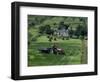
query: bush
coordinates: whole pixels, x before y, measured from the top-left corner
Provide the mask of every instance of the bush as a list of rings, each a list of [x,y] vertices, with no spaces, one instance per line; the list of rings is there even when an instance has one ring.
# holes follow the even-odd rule
[[[32,41],[37,41],[37,37],[35,36],[36,37],[32,37]]]

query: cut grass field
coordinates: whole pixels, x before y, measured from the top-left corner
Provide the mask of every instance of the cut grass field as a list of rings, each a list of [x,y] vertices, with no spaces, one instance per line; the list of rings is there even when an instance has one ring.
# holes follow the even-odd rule
[[[81,64],[81,54],[82,56],[81,49],[81,40],[79,39],[75,39],[63,40],[59,39],[56,41],[49,42],[47,38],[45,37],[47,36],[42,36],[38,38],[36,42],[32,42],[28,49],[28,66],[40,66],[55,65],[72,65]],[[52,46],[54,44],[52,43],[57,43],[57,44],[59,47],[64,49],[65,53],[65,55],[56,55],[52,53],[48,54],[46,54],[39,52],[39,50],[37,49],[42,48],[47,48]]]

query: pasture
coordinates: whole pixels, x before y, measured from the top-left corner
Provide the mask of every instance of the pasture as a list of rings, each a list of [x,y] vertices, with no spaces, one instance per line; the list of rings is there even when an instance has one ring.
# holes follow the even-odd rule
[[[28,52],[29,56],[28,54],[28,59],[29,63],[28,61],[28,66],[38,66],[53,65],[70,65],[81,64],[81,53],[82,55],[81,50],[81,40],[77,39],[63,40],[59,40],[59,43],[58,40],[53,42],[49,42],[46,38],[45,36],[41,36],[43,37],[39,37],[37,41],[38,42],[32,43],[33,44],[29,47]],[[58,55],[58,54],[56,55],[52,53],[48,54],[45,53],[45,54],[38,51],[39,48],[48,47],[50,47],[54,42],[58,44],[58,46],[64,49],[65,53],[65,55]]]
[[[78,17],[60,16],[52,16],[32,15],[28,15],[28,43],[27,41],[28,45],[28,64],[26,65],[31,66],[42,66],[59,65],[72,65],[85,64],[89,63],[86,61],[88,60],[87,53],[87,39],[88,41],[87,34],[87,24],[88,22],[87,17]]]

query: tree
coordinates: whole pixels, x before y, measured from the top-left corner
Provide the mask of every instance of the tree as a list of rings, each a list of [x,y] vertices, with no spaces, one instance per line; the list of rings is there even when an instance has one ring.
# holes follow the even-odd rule
[[[73,32],[72,27],[70,27],[69,31],[69,35],[71,39],[74,34],[74,30]]]
[[[82,29],[80,25],[76,28],[75,33],[75,37],[76,35],[78,39],[81,34],[81,31]]]
[[[40,26],[39,29],[39,33],[42,34],[45,32],[45,26]]]

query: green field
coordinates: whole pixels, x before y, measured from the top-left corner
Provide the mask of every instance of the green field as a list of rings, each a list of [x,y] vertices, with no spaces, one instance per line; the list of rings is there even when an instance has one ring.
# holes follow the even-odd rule
[[[86,17],[80,17],[62,16],[57,16],[33,15],[29,15],[27,16],[28,26],[28,45],[28,64],[26,65],[31,66],[38,66],[61,65],[72,65],[81,64],[85,64],[89,63],[87,61],[87,44],[88,36],[87,38],[88,30],[87,31],[88,23],[88,18]],[[51,49],[50,53],[45,53],[39,51],[42,51],[38,49],[48,49],[46,48],[51,48]],[[56,49],[64,50],[64,51],[63,55],[61,52],[59,55],[59,50]],[[54,50],[55,47],[56,50]],[[55,52],[56,51],[56,54]]]
[[[77,64],[81,64],[81,41],[80,39],[76,39],[62,40],[58,40],[54,42],[53,40],[53,42],[49,42],[47,38],[44,36],[40,37],[39,37],[37,41],[37,42],[32,43],[31,45],[28,49],[28,59],[29,63],[28,61],[28,66],[38,66],[53,65],[66,65],[71,64],[69,65],[73,64],[71,65]],[[56,43],[60,46],[59,47],[63,48],[66,54],[64,55],[54,55],[53,53],[51,54],[46,54],[39,52],[39,50],[37,49],[45,47],[49,47],[53,44],[51,43]]]

